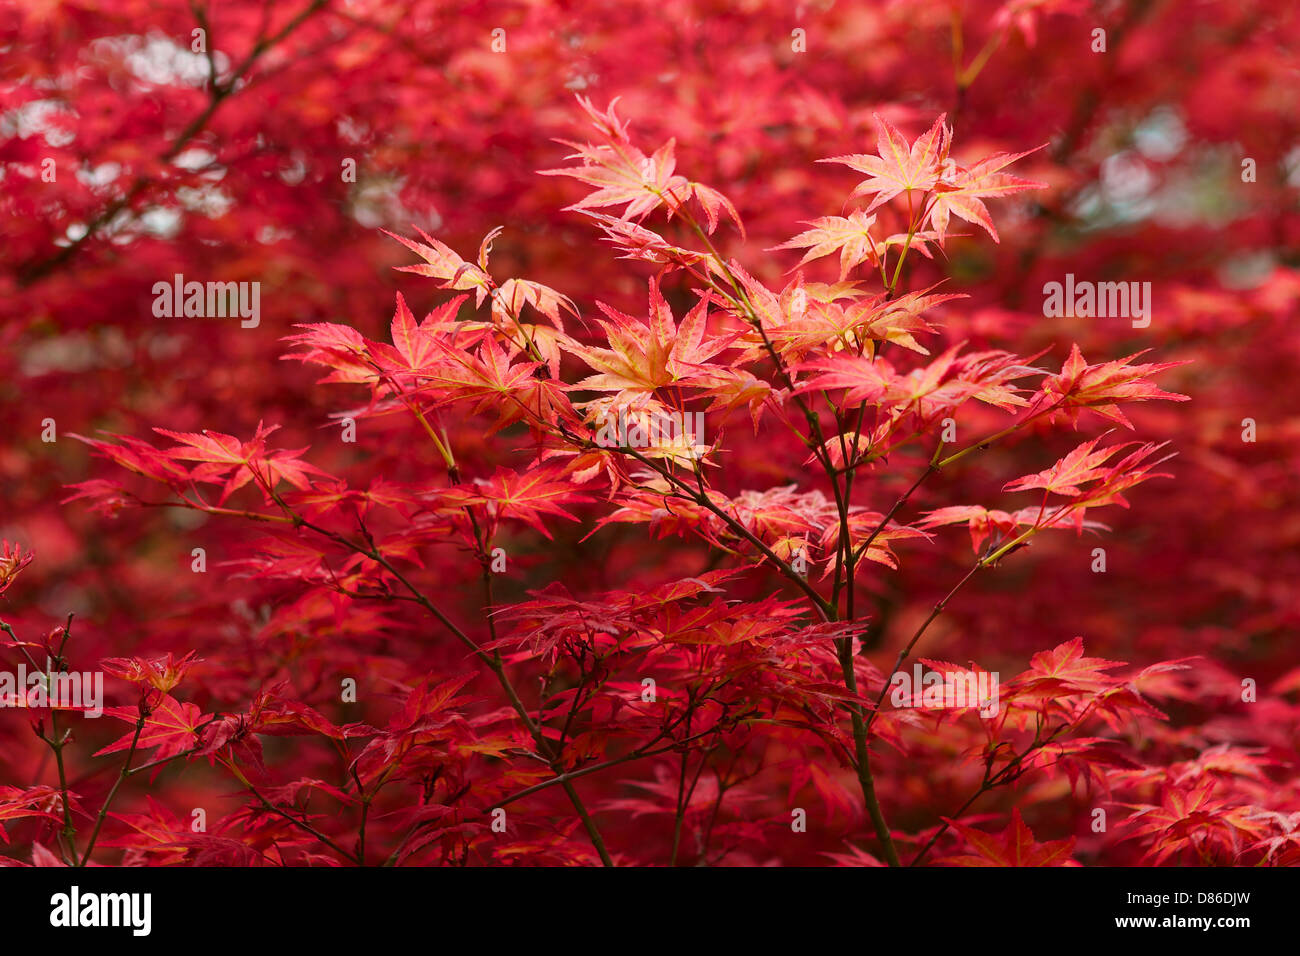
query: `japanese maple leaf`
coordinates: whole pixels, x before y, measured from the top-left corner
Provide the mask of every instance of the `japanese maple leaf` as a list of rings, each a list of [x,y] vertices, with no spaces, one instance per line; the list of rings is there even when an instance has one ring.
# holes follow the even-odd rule
[[[423,372],[442,358],[442,353],[435,343],[439,333],[450,331],[456,327],[455,316],[467,296],[458,296],[429,313],[423,320],[417,323],[400,291],[397,295],[396,310],[390,327],[390,331],[396,358],[404,370],[412,372]]]
[[[302,347],[305,351],[288,353],[281,358],[288,360],[295,360],[320,365],[330,369],[330,373],[321,379],[319,383],[373,383],[379,378],[370,351],[370,343],[353,327],[337,323],[299,323],[295,327],[306,331],[285,337],[283,341]],[[398,310],[405,305],[401,302]]]
[[[1030,758],[1036,765],[1063,771],[1073,787],[1081,779],[1097,785],[1103,792],[1108,792],[1113,781],[1109,779],[1115,768],[1123,770],[1140,770],[1143,766],[1126,754],[1124,742],[1109,738],[1085,737],[1073,737],[1042,746],[1035,755]]]
[[[31,551],[24,555],[21,543],[11,545],[10,541],[4,540],[2,553],[0,553],[0,594],[7,590],[16,578],[34,559],[35,555]]]
[[[577,308],[570,299],[549,287],[530,280],[512,278],[503,282],[493,296],[492,311],[499,323],[511,318],[518,319],[524,306],[528,305],[549,319],[559,328],[563,329],[562,311],[566,311],[575,316],[579,315]]]
[[[257,477],[265,493],[271,491],[282,479],[301,491],[309,487],[308,476],[316,475],[328,477],[326,473],[299,458],[306,449],[267,451],[264,440],[280,426],[265,427],[260,421],[255,434],[249,442],[241,442],[233,436],[206,430],[201,433],[184,433],[158,428],[153,430],[180,443],[178,447],[168,450],[166,454],[176,460],[201,462],[189,476],[196,481],[219,481],[222,477],[226,478],[220,497],[222,503],[234,492]]]
[[[1099,450],[1093,450],[1103,435],[1079,445],[1049,468],[1041,472],[1014,480],[1004,485],[1003,491],[1019,491],[1039,488],[1062,496],[1075,497],[1083,494],[1080,485],[1105,477],[1111,471],[1103,464],[1126,445],[1117,445]]]
[[[846,310],[855,321],[855,335],[881,341],[887,341],[923,355],[928,355],[929,351],[914,341],[912,333],[933,331],[931,326],[921,318],[922,314],[946,302],[969,297],[965,293],[931,294],[932,287],[894,297],[881,294],[853,303]]]
[[[1219,776],[1237,776],[1250,778],[1265,784],[1267,780],[1264,768],[1278,765],[1278,761],[1267,756],[1264,748],[1250,748],[1234,747],[1226,742],[1206,749],[1194,759],[1175,765],[1177,773],[1171,776],[1173,785],[1183,786],[1206,777]]]
[[[558,175],[571,177],[596,188],[593,193],[565,209],[583,212],[599,208],[625,206],[620,219],[637,222],[662,205],[670,218],[692,197],[704,215],[706,232],[713,234],[723,214],[731,219],[743,236],[744,228],[733,204],[718,190],[676,174],[675,141],[671,139],[649,156],[631,142],[626,124],[617,117],[615,110],[618,98],[611,101],[605,112],[600,112],[586,98],[579,96],[578,101],[605,142],[600,144],[581,144],[565,140],[557,141],[576,150],[566,159],[582,159],[582,165],[538,171],[543,175]]]
[[[803,357],[810,348],[842,337],[865,321],[860,315],[850,318],[836,300],[856,297],[852,281],[832,284],[805,283],[798,274],[778,295],[745,271],[738,261],[729,262],[730,272],[743,288],[747,302],[743,310],[724,297],[715,296],[714,301],[744,323],[745,328],[736,338],[747,347],[737,361],[744,363],[765,358],[770,344],[783,356],[794,351],[796,360]]]
[[[651,392],[658,388],[692,378],[708,360],[728,346],[724,339],[705,339],[707,299],[702,299],[683,318],[680,324],[676,323],[655,279],[649,282],[649,321],[641,321],[598,302],[609,321],[599,320],[607,334],[610,349],[573,345],[573,351],[598,373],[577,383],[577,388],[624,393]]]
[[[770,251],[798,248],[808,249],[795,268],[839,250],[840,256],[840,280],[844,279],[855,266],[868,260],[874,265],[880,257],[875,243],[868,231],[875,221],[876,216],[860,211],[855,211],[847,217],[832,216],[820,218],[806,223],[814,227],[775,247],[771,247]]]
[[[870,212],[899,194],[930,191],[938,182],[942,164],[946,158],[950,144],[950,130],[943,124],[947,114],[941,114],[929,130],[910,144],[898,130],[877,114],[873,114],[878,127],[877,146],[878,155],[856,154],[828,158],[819,161],[846,165],[870,177],[855,188],[850,198],[876,193],[865,212]]]
[[[860,346],[870,340],[891,342],[923,355],[929,355],[928,350],[916,342],[913,333],[934,331],[921,315],[941,303],[966,296],[957,294],[927,294],[929,290],[889,298],[885,293],[859,299],[845,306],[832,302],[813,302],[801,315],[768,332],[768,337],[781,353],[800,356],[819,346],[831,346],[834,352],[823,364],[828,366],[834,362],[852,362]],[[869,351],[860,359],[871,364],[872,359]]]
[[[791,805],[797,805],[796,798],[799,791],[806,785],[810,783],[824,806],[830,819],[835,820],[853,820],[857,811],[857,799],[838,777],[830,772],[817,761],[801,761],[796,763],[792,773],[789,789],[789,798]]]
[[[844,403],[850,406],[862,402],[874,405],[883,402],[888,395],[897,392],[896,382],[900,381],[891,364],[884,360],[872,361],[868,358],[850,353],[801,365],[798,371],[814,373],[798,387],[797,392],[816,392],[827,390],[844,389]]]
[[[707,258],[705,253],[693,251],[673,245],[657,233],[635,223],[589,210],[583,210],[584,214],[594,221],[605,234],[605,239],[623,252],[619,258],[645,261],[660,265],[670,263],[681,266],[689,266]]]
[[[1010,164],[1044,147],[1040,146],[1033,150],[1017,153],[1002,153],[980,160],[968,168],[951,163],[933,187],[935,194],[930,204],[926,221],[938,235],[941,243],[947,232],[950,214],[983,227],[996,242],[1000,240],[990,215],[982,199],[999,198],[1030,189],[1046,188],[1047,184],[1018,178],[998,171]]]
[[[857,551],[874,532],[875,536],[863,556],[868,560],[885,565],[893,569],[898,569],[898,560],[892,548],[892,541],[931,537],[926,532],[907,526],[889,522],[876,534],[876,529],[881,526],[885,516],[879,513],[862,511],[851,514],[848,521],[851,546]],[[832,550],[839,533],[838,527],[832,525],[823,533],[821,544],[824,549]],[[832,569],[827,565],[826,574]]]
[[[936,527],[967,522],[974,553],[978,555],[982,544],[994,530],[1004,536],[1016,528],[1016,523],[1012,515],[1004,511],[987,509],[983,506],[974,505],[970,506],[951,506],[927,512],[917,524],[924,528]]]
[[[1127,507],[1128,503],[1121,493],[1147,480],[1160,477],[1169,478],[1174,477],[1170,473],[1153,471],[1159,465],[1177,456],[1173,453],[1148,462],[1149,457],[1169,443],[1148,442],[1139,445],[1132,452],[1116,463],[1093,489],[1087,499],[1087,505],[1092,507],[1115,503]]]
[[[182,822],[173,812],[150,795],[146,794],[149,813],[111,813],[112,817],[131,829],[112,838],[99,840],[99,846],[122,848],[150,854],[152,861],[161,864],[180,864],[189,852],[186,842],[190,832],[188,824]]]
[[[1225,800],[1214,799],[1215,780],[1208,780],[1189,789],[1170,785],[1162,788],[1161,805],[1129,805],[1136,813],[1124,823],[1135,828],[1125,839],[1152,837],[1145,859],[1151,865],[1158,865],[1171,856],[1186,849],[1194,849],[1201,855],[1217,849],[1234,858],[1243,850],[1244,838],[1259,839],[1267,830],[1266,825],[1254,815],[1251,807],[1234,805]]]
[[[1300,856],[1300,812],[1288,814],[1256,808],[1251,815],[1251,819],[1272,824],[1276,834],[1254,844],[1251,848],[1265,850],[1265,860],[1272,860],[1275,856],[1279,857],[1277,865],[1293,865]]]
[[[919,414],[932,415],[941,409],[952,409],[983,391],[983,386],[950,377],[957,354],[962,345],[958,343],[924,366],[900,376],[885,359],[874,360],[864,355],[841,355],[825,361],[808,363],[800,369],[819,372],[799,387],[798,392],[845,388],[845,401],[851,404],[864,401],[870,404],[889,403],[903,409],[914,408]]]
[[[249,732],[274,736],[316,734],[335,740],[345,740],[348,734],[310,706],[286,696],[287,682],[280,682],[273,686],[259,691],[250,706],[245,725]]]
[[[928,512],[918,524],[922,529],[967,522],[974,554],[979,555],[983,544],[992,536],[995,544],[1004,540],[1021,527],[1055,527],[1069,522],[1081,534],[1084,528],[1091,530],[1110,530],[1106,524],[1091,520],[1084,520],[1080,512],[1056,514],[1057,509],[1046,510],[1038,507],[1027,508],[1011,512],[976,506],[952,506]]]
[[[599,519],[593,532],[611,523],[648,524],[652,538],[665,538],[675,534],[685,536],[688,531],[696,533],[715,546],[723,546],[719,536],[721,526],[710,512],[692,502],[671,499],[667,483],[661,480],[657,485],[640,487],[622,496],[619,509]],[[727,502],[724,496],[710,488],[706,494],[720,508]]]
[[[134,501],[121,483],[115,480],[93,479],[66,486],[71,493],[59,501],[62,505],[75,500],[86,499],[90,507],[94,512],[111,517],[116,516],[122,509],[131,505]]]
[[[651,625],[651,630],[661,632],[664,642],[673,643],[727,645],[773,638],[784,634],[787,628],[787,620],[797,613],[791,604],[764,602],[750,605],[740,604],[728,604],[720,600],[707,606],[695,608],[682,612],[679,604],[666,606],[660,619]]]
[[[855,846],[849,845],[848,852],[842,853],[823,852],[825,856],[834,861],[837,866],[846,867],[886,867],[887,864],[863,850]]]
[[[547,175],[561,174],[570,176],[598,188],[584,199],[565,208],[571,210],[624,206],[623,218],[635,221],[665,203],[670,210],[677,208],[688,194],[689,182],[685,177],[675,174],[675,140],[670,139],[650,156],[633,149],[629,155],[620,155],[603,147],[576,146],[579,152],[568,158],[583,158],[586,162],[582,166],[559,170],[542,170]]]
[[[1025,359],[1001,349],[968,353],[961,357],[955,365],[957,377],[962,380],[979,384],[982,388],[972,396],[977,400],[1009,411],[1028,405],[1028,401],[1020,396],[1021,388],[1010,383],[1017,379],[1030,376],[1040,376],[1047,373],[1026,363],[1036,359],[1038,354]]]
[[[867,453],[873,444],[873,436],[865,432],[841,432],[828,438],[822,446],[833,467],[841,467],[850,462],[854,462]],[[802,462],[807,467],[818,460],[817,452],[813,452]],[[883,424],[888,428],[889,421]]]
[[[172,651],[163,658],[151,659],[139,657],[125,658],[106,658],[101,660],[100,666],[106,673],[137,684],[146,684],[165,694],[170,692],[193,666],[202,662],[193,650],[177,659]]]
[[[743,405],[748,407],[756,435],[762,410],[772,395],[773,389],[769,383],[742,369],[720,366],[714,366],[700,372],[696,377],[695,384],[709,387],[699,394],[700,398],[712,399],[712,403],[706,408],[705,412],[730,411]]]
[[[675,173],[674,140],[666,142],[651,157],[645,154],[631,142],[626,125],[615,113],[617,98],[611,101],[606,111],[602,114],[586,98],[579,96],[578,101],[606,142],[602,144],[582,144],[565,140],[557,141],[575,150],[567,159],[582,159],[580,166],[541,170],[539,174],[567,176],[597,188],[591,194],[565,209],[578,211],[608,207],[625,206],[620,218],[638,221],[662,204],[672,213],[689,197],[689,180]]]
[[[459,691],[473,680],[474,675],[468,674],[438,682],[429,677],[424,678],[407,693],[401,710],[392,717],[385,729],[390,732],[407,731],[448,710],[462,707],[471,699],[458,697]]]
[[[426,242],[419,243],[383,229],[384,233],[401,243],[425,260],[426,264],[398,267],[398,271],[408,272],[442,280],[443,288],[475,292],[476,305],[480,305],[492,290],[492,280],[486,271],[491,242],[502,230],[498,227],[486,236],[481,245],[477,264],[467,262],[445,244],[417,228],[416,230]]]
[[[745,528],[766,541],[797,535],[802,536],[817,534],[828,527],[838,515],[833,501],[829,500],[820,490],[800,491],[796,485],[784,485],[762,490],[743,490],[728,503],[730,512]]]
[[[156,748],[152,760],[161,760],[181,754],[195,747],[198,742],[197,730],[208,719],[194,703],[177,701],[169,695],[163,695],[145,719],[136,750],[143,752]],[[104,714],[134,724],[138,720],[139,708],[134,706],[105,709]],[[93,754],[97,756],[129,750],[135,735],[133,731]]]
[[[629,779],[621,782],[623,787],[633,787],[647,792],[650,796],[645,799],[633,798],[611,799],[602,803],[602,809],[630,812],[635,817],[650,814],[672,814],[678,812],[678,785],[667,766],[660,764],[655,767],[656,782]],[[710,814],[723,800],[733,812],[758,803],[763,798],[745,786],[730,787],[720,795],[716,778],[708,779],[702,777],[680,811],[690,814]]]
[[[424,377],[439,405],[464,400],[476,403],[476,410],[496,412],[497,420],[487,433],[492,434],[509,424],[531,415],[544,420],[552,420],[561,412],[572,412],[563,393],[566,387],[555,378],[538,377],[535,372],[540,363],[531,361],[512,362],[512,358],[497,342],[494,336],[486,336],[475,353],[452,341],[438,340],[437,346],[443,361]],[[553,371],[558,371],[559,355],[555,353]]]
[[[964,837],[975,851],[975,855],[969,854],[946,857],[935,862],[958,866],[988,867],[993,866],[1079,866],[1071,857],[1076,841],[1073,837],[1059,841],[1037,842],[1031,830],[1024,822],[1018,808],[1013,808],[1011,821],[1000,834],[990,834],[945,817],[946,821]]]
[[[691,182],[690,187],[691,195],[704,212],[706,219],[706,231],[711,235],[715,230],[724,213],[735,225],[742,238],[747,234],[744,225],[731,200],[717,190],[700,182]]]
[[[1031,658],[1029,670],[1017,676],[1008,685],[1037,696],[1054,697],[1072,693],[1101,691],[1117,683],[1116,679],[1105,675],[1104,671],[1123,666],[1122,662],[1085,657],[1082,637],[1077,637],[1048,651],[1038,652]]]
[[[1087,408],[1132,430],[1133,426],[1117,406],[1118,402],[1155,400],[1188,401],[1190,396],[1163,391],[1150,381],[1150,376],[1161,371],[1188,363],[1182,362],[1131,365],[1132,360],[1143,354],[1146,350],[1110,362],[1088,365],[1075,343],[1060,375],[1046,377],[1027,413],[1033,414],[1059,404],[1070,422],[1076,422],[1080,408]]]
[[[440,491],[441,498],[446,503],[465,506],[478,504],[490,506],[498,517],[510,517],[522,520],[548,538],[552,537],[541,518],[546,514],[577,520],[563,505],[591,501],[590,497],[578,492],[571,478],[563,477],[561,472],[555,468],[541,467],[521,474],[501,466],[490,479],[476,479],[474,486],[457,486]]]
[[[510,734],[483,734],[476,726],[499,722],[501,712],[485,715],[481,721],[468,720],[460,709],[474,699],[458,697],[459,690],[474,678],[468,674],[439,682],[429,675],[407,692],[401,709],[364,749],[353,764],[353,768],[366,780],[388,772],[408,761],[418,762],[432,757],[445,748],[460,753],[477,753],[499,758],[518,741]]]
[[[135,437],[108,433],[113,442],[88,438],[71,432],[70,436],[92,447],[96,453],[128,470],[156,481],[173,486],[189,479],[189,471],[166,454],[147,442]],[[110,489],[101,487],[84,489],[87,493],[104,492]]]
[[[8,836],[3,826],[3,821],[31,817],[42,817],[53,820],[61,819],[59,814],[61,794],[57,789],[47,786],[39,786],[27,789],[4,785],[0,790],[0,841],[8,843]]]

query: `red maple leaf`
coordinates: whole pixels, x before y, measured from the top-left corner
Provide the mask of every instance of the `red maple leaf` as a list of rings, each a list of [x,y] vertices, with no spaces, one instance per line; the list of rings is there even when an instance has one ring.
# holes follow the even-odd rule
[[[154,749],[153,760],[161,760],[181,754],[198,745],[198,731],[210,715],[204,715],[198,706],[188,702],[179,702],[167,694],[156,698],[156,702],[148,711],[141,729],[136,749],[141,753]],[[105,708],[104,714],[134,724],[139,720],[140,709],[136,706]],[[95,753],[95,757],[131,749],[135,734],[133,730]]]
[[[949,856],[936,861],[940,864],[983,867],[994,866],[1079,866],[1071,857],[1076,841],[1072,838],[1056,841],[1038,842],[1030,829],[1023,821],[1019,808],[1013,808],[1011,821],[1000,834],[987,833],[948,818],[943,818],[966,839],[975,853]]]

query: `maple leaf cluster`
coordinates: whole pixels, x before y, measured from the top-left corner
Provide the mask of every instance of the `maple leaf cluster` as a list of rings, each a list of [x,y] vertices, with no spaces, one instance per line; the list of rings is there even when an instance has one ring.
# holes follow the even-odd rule
[[[169,695],[191,664],[116,661],[111,672],[152,687],[139,706],[108,711],[137,728],[99,752],[215,761],[248,786],[271,779],[257,737],[291,728],[335,742],[366,741],[333,799],[351,808],[386,784],[427,774],[461,784],[437,818],[407,814],[411,831],[390,851],[402,860],[440,834],[444,850],[516,859],[522,848],[491,840],[484,816],[526,793],[583,772],[675,751],[696,776],[718,750],[745,755],[761,722],[784,727],[782,749],[818,772],[809,779],[833,812],[855,813],[858,803],[835,774],[857,779],[870,806],[864,750],[874,737],[903,749],[912,714],[885,711],[868,695],[884,678],[861,659],[854,601],[863,560],[896,569],[906,549],[931,536],[852,496],[855,477],[919,441],[972,400],[997,408],[1015,421],[972,450],[1064,410],[1094,409],[1122,421],[1117,404],[1181,396],[1157,390],[1149,377],[1166,366],[1087,365],[1076,348],[1062,375],[1050,376],[1009,352],[949,349],[933,359],[917,338],[934,331],[927,318],[954,296],[900,292],[897,267],[909,251],[945,235],[949,210],[993,227],[978,196],[999,196],[1035,185],[993,173],[1020,156],[985,159],[969,170],[948,160],[951,131],[939,121],[911,146],[883,119],[877,157],[853,157],[848,166],[871,175],[849,197],[872,197],[865,214],[903,196],[912,214],[908,232],[894,247],[894,278],[874,295],[844,277],[860,256],[843,257],[840,282],[825,286],[796,276],[776,292],[712,246],[720,208],[739,219],[722,194],[674,174],[671,142],[648,157],[635,148],[613,107],[602,113],[583,100],[599,142],[575,147],[582,165],[553,170],[597,189],[570,209],[624,207],[618,220],[643,230],[654,211],[692,231],[703,245],[661,261],[643,318],[608,306],[586,337],[567,330],[563,314],[580,317],[568,296],[532,279],[493,275],[490,232],[472,263],[429,235],[401,241],[425,262],[405,268],[453,292],[474,292],[475,313],[461,315],[467,296],[456,296],[418,321],[400,293],[387,342],[368,339],[350,326],[319,322],[290,337],[291,356],[326,369],[322,383],[362,388],[366,399],[343,415],[364,430],[396,416],[429,442],[443,465],[443,482],[418,485],[376,479],[361,487],[309,463],[305,449],[271,448],[262,424],[251,439],[156,429],[177,446],[84,438],[97,452],[166,487],[182,507],[282,526],[235,567],[348,600],[409,601],[427,613],[494,676],[510,707],[477,715],[457,693],[467,675],[432,696],[425,680],[399,693],[402,712],[385,727],[335,725],[311,709],[297,708],[272,723],[261,697],[244,715],[210,715]],[[452,542],[473,557],[491,598],[494,554],[526,529],[551,540],[553,523],[600,499],[612,510],[595,524],[650,524],[652,533],[694,537],[733,566],[634,594],[615,590],[586,602],[555,586],[518,605],[486,605],[487,641],[450,621],[421,579],[428,553]],[[1016,778],[1066,733],[1098,720],[1120,730],[1127,719],[1160,714],[1130,685],[1098,680],[1077,643],[1009,684],[987,764],[1034,720],[1034,742],[1014,762]],[[994,522],[963,506],[929,514],[929,527],[971,517],[977,547],[994,526],[1002,532],[975,568],[989,566],[1037,533],[1067,523],[1082,530],[1086,510],[1125,501],[1121,493],[1155,476],[1151,442],[1112,463],[1122,444],[1096,450],[1091,438],[1044,472],[1006,483],[1006,492],[1039,489],[1066,499],[1057,509]],[[806,484],[726,492],[724,432],[732,427],[790,430],[810,451]],[[614,409],[683,414],[700,407],[719,433],[701,452],[684,457],[651,442],[599,440],[595,424]],[[471,477],[446,422],[480,415],[495,417],[487,436],[510,431],[527,462]],[[892,247],[859,215],[859,234],[818,235],[818,254],[831,254],[865,240],[885,277]],[[786,576],[794,597],[726,598],[733,577]],[[662,290],[676,275],[699,284],[694,304],[679,322]],[[534,709],[520,698],[517,675],[538,667],[544,694]],[[89,482],[72,495],[116,503],[136,493]],[[659,813],[654,799],[605,801],[598,811]],[[229,499],[250,483],[259,489],[259,507],[235,513]],[[627,856],[591,829],[592,850],[607,862]],[[738,778],[713,799],[759,800]],[[563,787],[579,818],[589,814],[575,787]],[[881,853],[897,859],[895,837],[880,829]],[[202,484],[221,487],[214,504],[200,493]],[[940,459],[940,442],[927,472],[965,454]],[[643,673],[659,691],[639,696]],[[1029,855],[1055,858],[1063,843]]]

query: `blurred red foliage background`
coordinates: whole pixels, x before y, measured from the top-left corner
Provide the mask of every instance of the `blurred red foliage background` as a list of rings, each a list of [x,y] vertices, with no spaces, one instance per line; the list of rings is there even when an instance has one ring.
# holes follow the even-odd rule
[[[1015,675],[1080,636],[1087,656],[1131,664],[1107,689],[1142,690],[1142,705],[1033,754],[995,781],[1013,747],[971,713],[883,715],[870,749],[875,795],[903,861],[1291,864],[1300,859],[1298,547],[1300,219],[1300,13],[1291,3],[1212,0],[927,0],[784,4],[701,0],[504,3],[82,0],[0,5],[0,345],[0,537],[37,554],[0,598],[15,638],[0,653],[8,671],[74,613],[65,655],[73,671],[107,671],[105,718],[0,709],[0,810],[6,863],[213,863],[878,864],[890,857],[859,786],[843,702],[819,684],[801,729],[762,680],[729,676],[738,698],[715,713],[682,690],[721,661],[696,647],[551,656],[521,638],[502,653],[546,746],[533,738],[486,665],[410,598],[345,597],[292,527],[271,559],[257,523],[185,509],[119,507],[108,482],[149,489],[72,435],[173,444],[152,429],[252,437],[261,423],[281,429],[269,440],[360,489],[453,487],[440,451],[410,415],[358,413],[358,441],[341,441],[338,417],[367,406],[363,388],[317,384],[321,369],[282,359],[302,324],[337,323],[386,344],[398,291],[418,319],[450,298],[434,281],[394,270],[416,260],[382,230],[413,239],[421,229],[469,260],[495,226],[490,273],[542,282],[576,304],[568,333],[603,345],[597,300],[645,321],[649,262],[626,262],[572,206],[588,193],[567,177],[541,177],[593,134],[575,93],[603,110],[611,100],[646,154],[674,139],[678,173],[734,202],[746,236],[724,222],[711,241],[775,295],[791,280],[798,253],[774,250],[819,217],[843,215],[855,174],[817,159],[875,151],[878,115],[913,141],[945,113],[963,160],[1035,149],[1010,171],[1046,186],[992,202],[1000,242],[955,216],[944,248],[907,256],[901,288],[968,296],[934,305],[926,348],[1006,349],[1055,375],[1076,345],[1088,362],[1180,363],[1154,380],[1191,400],[1124,406],[1140,441],[1169,442],[1171,477],[1135,489],[1099,536],[1054,532],[972,579],[926,628],[927,616],[971,567],[970,542],[960,526],[893,543],[898,568],[868,563],[856,581],[860,635],[825,634],[822,646],[856,648],[867,700],[920,626],[919,657]],[[524,603],[557,582],[622,628],[618,600],[724,568],[729,635],[750,621],[781,621],[801,596],[760,554],[618,521],[590,534],[621,503],[595,478],[563,506],[578,519],[499,520],[508,565],[485,603],[473,533],[437,524],[399,554],[404,572],[465,635],[488,644],[487,602],[521,635],[533,624]],[[904,527],[945,506],[1025,507],[1003,484],[1043,469],[1107,427],[1095,419],[1078,430],[1034,426],[934,474],[895,516]],[[727,420],[715,486],[728,497],[784,486],[830,491],[806,449],[770,420],[756,435],[744,410]],[[537,436],[457,405],[439,418],[467,488],[501,468],[524,470]],[[260,283],[260,321],[156,317],[153,286],[184,278]],[[1151,283],[1151,322],[1043,314],[1043,286],[1066,278]],[[860,504],[883,515],[925,468],[934,444],[920,443],[859,474]],[[696,716],[649,756],[658,718],[643,713],[641,677],[655,677],[667,712]],[[148,755],[129,745],[141,703],[178,721]],[[962,408],[954,450],[1008,422],[996,409]],[[689,276],[669,270],[662,291],[678,322],[696,302]],[[144,663],[194,653],[175,684],[161,671],[143,699]],[[355,585],[395,584],[373,561],[332,567]],[[835,283],[837,255],[801,267],[808,282]],[[260,511],[256,482],[232,494],[228,507]],[[127,749],[148,771],[119,778]],[[1132,676],[1170,659],[1181,669]]]

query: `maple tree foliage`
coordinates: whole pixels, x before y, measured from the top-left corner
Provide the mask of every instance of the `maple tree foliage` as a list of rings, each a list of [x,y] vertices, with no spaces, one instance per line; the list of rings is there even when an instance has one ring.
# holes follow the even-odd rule
[[[792,13],[704,0],[646,4],[230,2],[78,2],[6,8],[0,98],[4,410],[0,668],[106,675],[103,711],[15,696],[0,711],[0,862],[16,865],[879,865],[1294,864],[1300,861],[1300,653],[1293,647],[1297,412],[1293,405],[1299,120],[1285,49],[1300,39],[1300,16],[1290,6],[1124,2],[1100,9],[1070,0],[807,5]],[[1082,280],[1151,282],[1150,320],[1047,314],[1038,291],[1069,274]],[[183,280],[259,283],[258,319],[158,316],[149,290]]]

